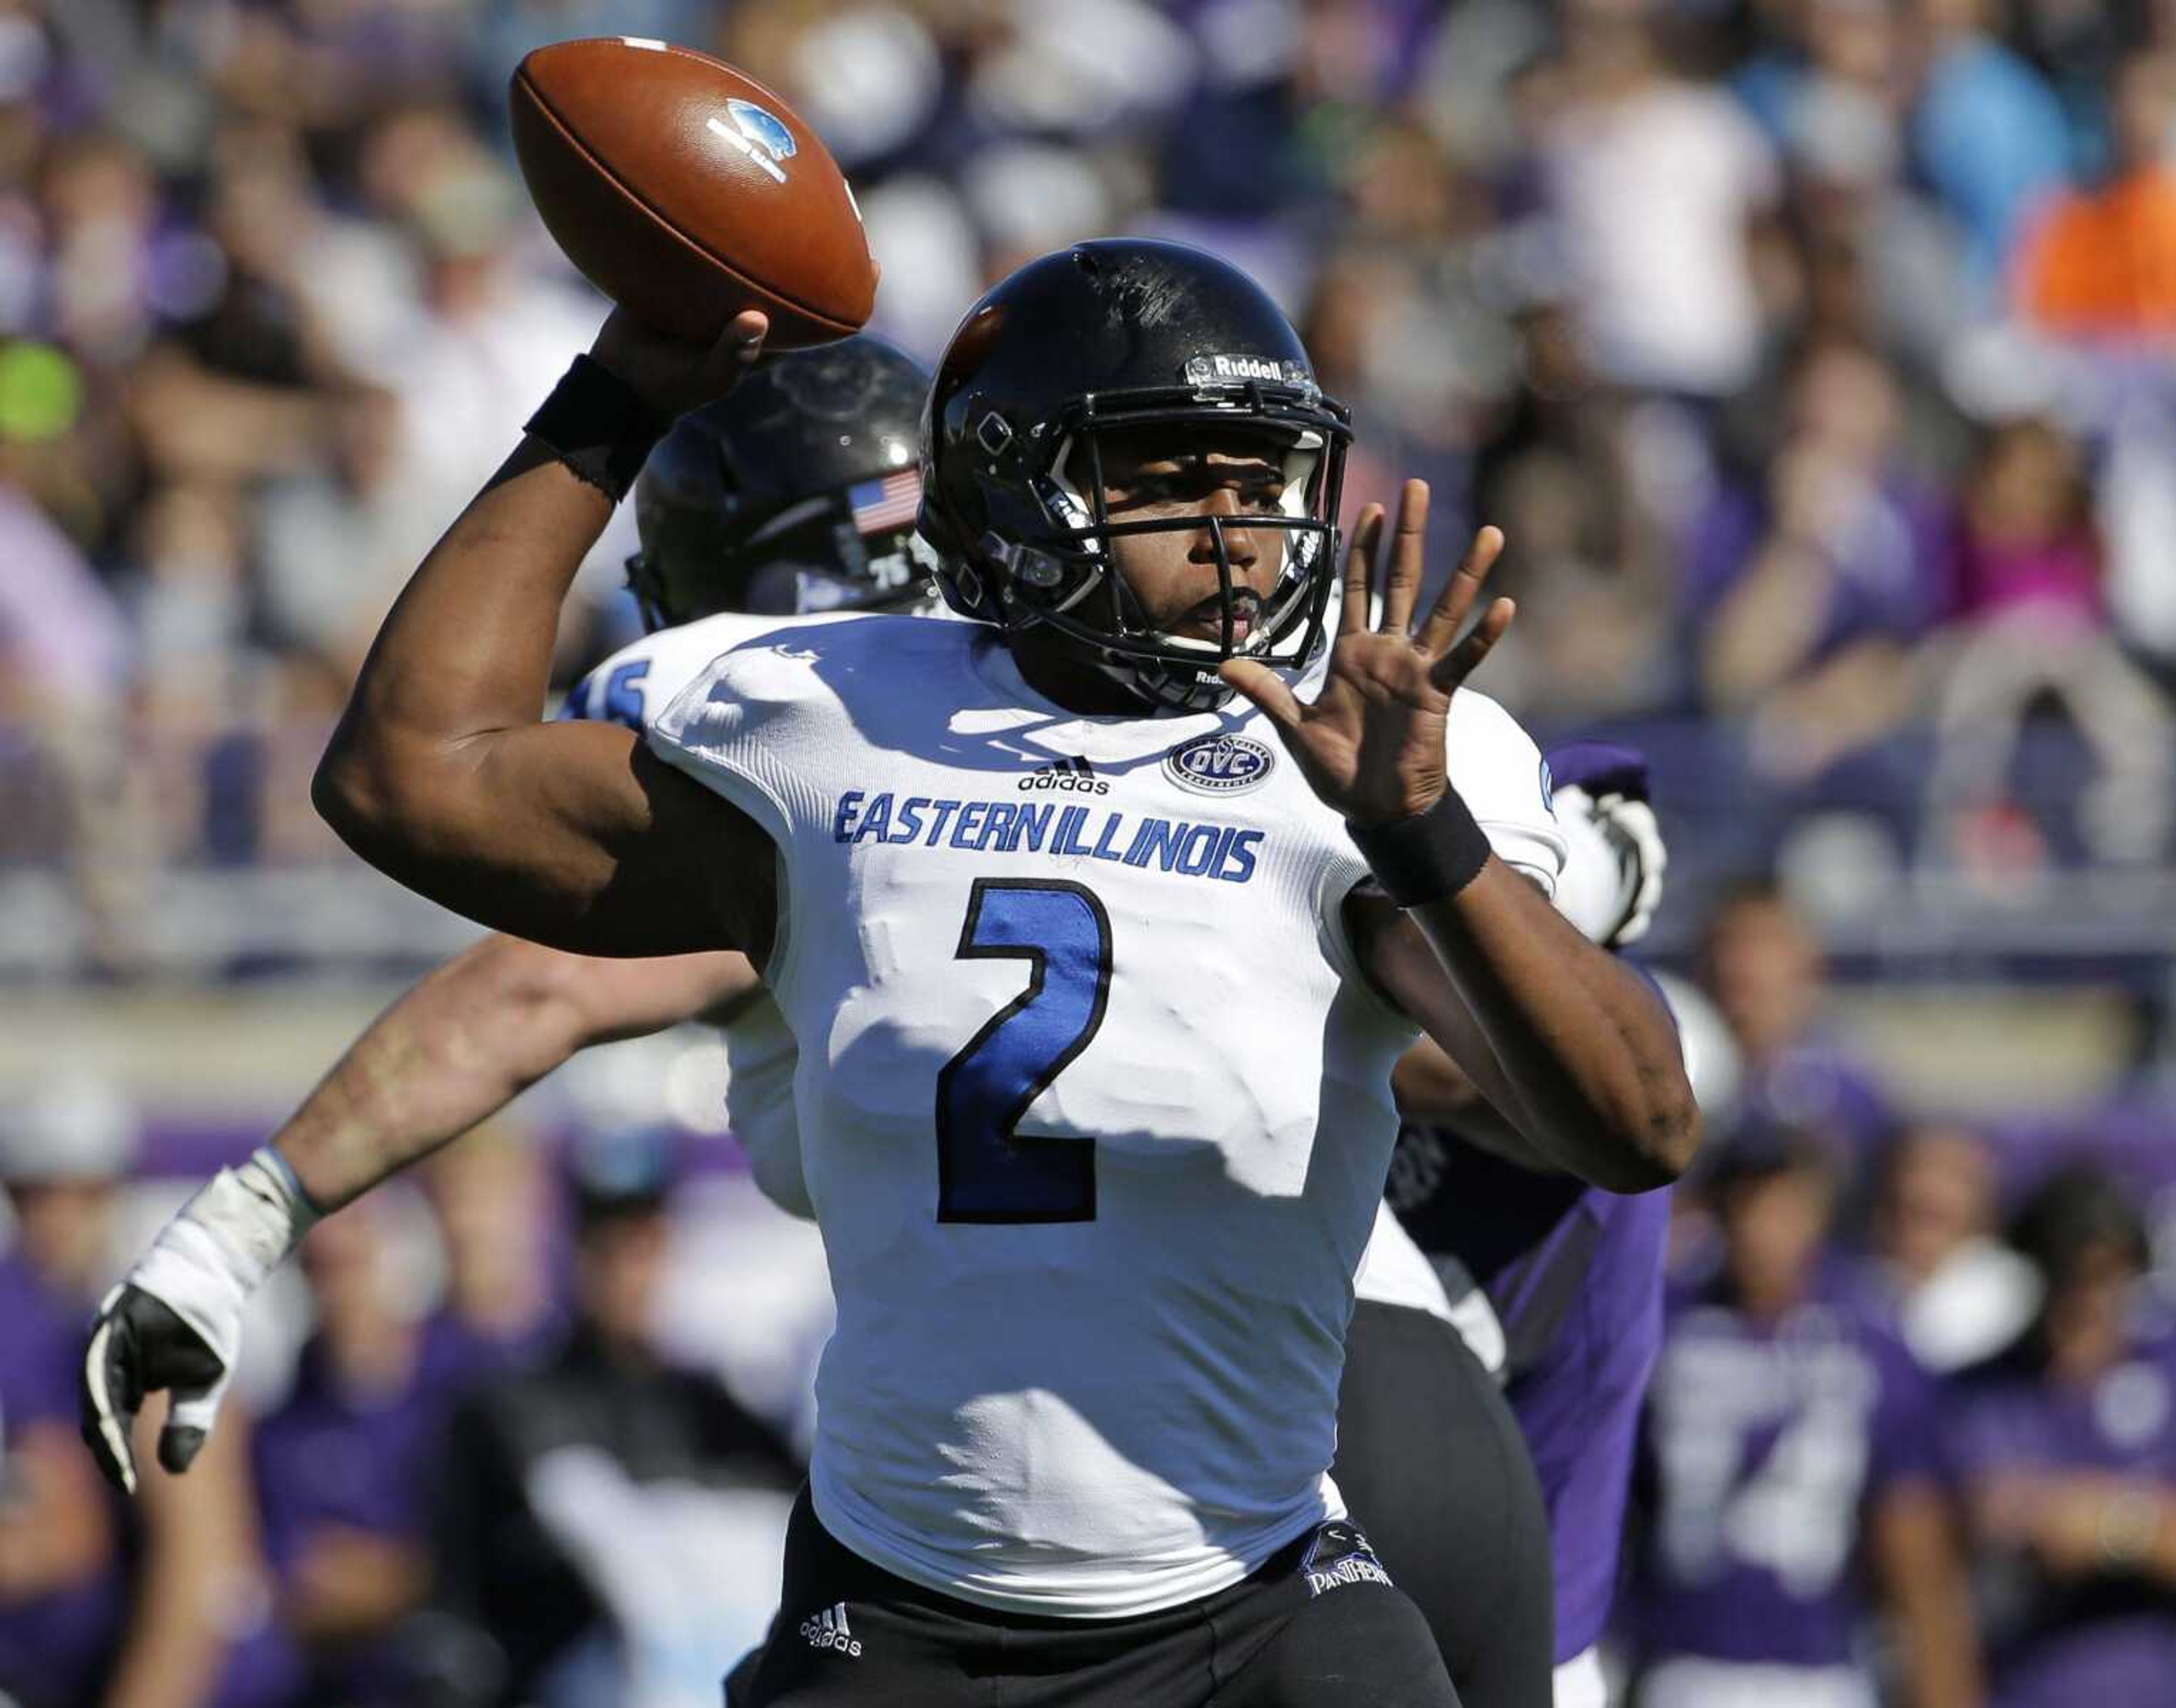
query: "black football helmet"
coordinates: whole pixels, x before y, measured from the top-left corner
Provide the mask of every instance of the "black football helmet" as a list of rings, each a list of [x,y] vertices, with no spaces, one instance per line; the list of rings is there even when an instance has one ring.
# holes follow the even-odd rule
[[[1086,242],[1030,263],[992,289],[966,317],[941,360],[922,427],[922,534],[938,552],[938,590],[960,614],[1015,632],[1041,623],[1058,633],[1063,645],[1156,710],[1210,710],[1228,698],[1216,666],[1235,655],[1295,670],[1319,652],[1336,556],[1336,519],[1350,429],[1350,411],[1320,393],[1298,336],[1270,296],[1237,268],[1194,247],[1159,241]],[[1101,443],[1113,430],[1186,427],[1264,436],[1281,449],[1287,479],[1274,514],[1111,521],[1106,505]],[[1109,558],[1107,542],[1125,534],[1199,529],[1210,525],[1218,559],[1223,621],[1221,644],[1155,630]],[[1283,531],[1282,572],[1244,639],[1235,645],[1232,574],[1225,527]]]
[[[652,451],[634,488],[639,552],[628,562],[628,584],[650,631],[726,610],[784,616],[815,611],[906,607],[928,596],[936,555],[915,534],[921,481],[915,445],[930,375],[906,355],[877,338],[860,335],[836,343],[767,356],[723,399],[684,416]]]

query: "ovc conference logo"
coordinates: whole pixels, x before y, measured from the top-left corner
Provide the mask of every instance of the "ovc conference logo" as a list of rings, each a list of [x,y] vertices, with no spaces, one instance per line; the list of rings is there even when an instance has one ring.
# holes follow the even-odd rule
[[[1275,765],[1275,755],[1269,747],[1250,737],[1217,732],[1194,739],[1170,752],[1164,761],[1164,770],[1175,783],[1195,791],[1212,794],[1233,794],[1250,791],[1266,781]]]

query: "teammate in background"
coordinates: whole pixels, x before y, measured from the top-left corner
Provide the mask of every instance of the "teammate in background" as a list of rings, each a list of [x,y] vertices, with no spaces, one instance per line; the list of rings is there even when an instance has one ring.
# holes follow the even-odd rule
[[[862,337],[771,358],[723,400],[685,416],[654,450],[635,492],[640,552],[628,564],[630,585],[651,633],[602,662],[569,693],[562,715],[641,726],[711,658],[754,636],[818,612],[926,607],[930,598],[922,547],[912,532],[913,448],[928,373],[880,340]],[[790,1115],[794,1043],[745,957],[729,952],[645,961],[589,958],[495,934],[449,960],[381,1014],[270,1141],[326,1213],[472,1128],[583,1047],[708,1017],[723,1027],[730,1063],[729,1116],[764,1190],[796,1214],[808,1214]],[[246,1294],[227,1278],[238,1258],[203,1230],[177,1225],[106,1299],[83,1373],[84,1430],[108,1477],[132,1489],[136,1477],[123,1423],[147,1391],[179,1386],[159,1450],[169,1470],[185,1468],[212,1424],[239,1342]],[[534,1330],[519,1298],[471,1300],[481,1319],[470,1326],[482,1341],[520,1340]]]
[[[1356,1514],[1374,1519],[1378,1550],[1429,1615],[1447,1655],[1477,1656],[1475,1670],[1452,1669],[1463,1691],[1477,1678],[1505,1700],[1553,1700],[1559,1708],[1599,1708],[1607,1694],[1596,1649],[1613,1596],[1640,1410],[1660,1338],[1667,1193],[1618,1196],[1501,1154],[1500,1123],[1442,1054],[1423,1043],[1400,1064],[1401,1129],[1388,1193],[1422,1276],[1401,1297],[1363,1273],[1347,1352],[1338,1476]],[[1550,753],[1555,813],[1569,841],[1559,907],[1592,941],[1615,949],[1643,936],[1660,902],[1666,856],[1640,753],[1613,744],[1582,742]],[[1452,1372],[1439,1351],[1433,1385],[1417,1367],[1430,1339],[1425,1286],[1445,1287],[1439,1312],[1458,1325],[1471,1347],[1461,1382],[1503,1381],[1494,1411],[1508,1422],[1516,1454],[1475,1426],[1492,1412],[1471,1400],[1450,1405]],[[1495,1477],[1413,1477],[1408,1466],[1455,1450],[1500,1466]],[[1503,1569],[1482,1580],[1470,1570],[1471,1543],[1504,1559]],[[1510,1656],[1536,1649],[1540,1659],[1499,1684]],[[1502,1596],[1504,1585],[1537,1580],[1516,1602]]]
[[[1999,1237],[1999,1172],[1996,1157],[1984,1136],[1959,1123],[1935,1121],[1907,1127],[1885,1148],[1875,1176],[1869,1231],[1874,1272],[1893,1303],[1901,1332],[1922,1366],[1938,1379],[1980,1363],[2008,1347],[2028,1325],[2040,1302],[2043,1280],[2032,1264]]]
[[[1963,1482],[1973,1537],[1994,1560],[1988,1645],[1998,1708],[2069,1708],[2167,1700],[2176,1671],[2176,1335],[2147,1286],[2148,1239],[2133,1189],[2095,1167],[2065,1167],[2039,1187],[2017,1216],[2012,1237],[2046,1282],[2043,1303],[2035,1319],[2007,1351],[1955,1379],[1943,1397],[1943,1423]]]
[[[1983,1699],[1967,1585],[1939,1464],[1933,1392],[1863,1276],[1838,1270],[1823,1253],[1835,1193],[1834,1160],[1820,1141],[1794,1129],[1750,1129],[1717,1153],[1707,1184],[1722,1237],[1715,1274],[1671,1291],[1662,1350],[1650,1396],[1642,1473],[1652,1481],[1627,1620],[1640,1658],[1642,1708],[1716,1708],[1757,1699],[1766,1708],[1874,1708],[1877,1691],[1858,1658],[1869,1617],[1886,1613],[1896,1640],[1897,1700],[1915,1708],[1972,1708]]]
[[[789,1548],[787,1614],[850,1613],[862,1654],[780,1635],[753,1685],[755,1701],[931,1700],[988,1684],[1011,1700],[1451,1700],[1433,1645],[1337,1510],[1327,1466],[1340,1330],[1391,1140],[1387,1069],[1411,1032],[1374,991],[1417,1013],[1545,1153],[1621,1187],[1646,1187],[1682,1167],[1695,1129],[1672,1040],[1646,993],[1565,928],[1494,847],[1547,886],[1559,861],[1530,742],[1461,684],[1510,617],[1502,607],[1452,645],[1498,539],[1488,534],[1413,638],[1425,489],[1408,488],[1379,633],[1363,628],[1381,513],[1367,518],[1327,687],[1304,709],[1268,669],[1307,658],[1327,593],[1344,420],[1314,392],[1291,330],[1252,284],[1207,258],[1167,246],[1104,243],[1045,258],[999,287],[957,341],[933,397],[923,529],[947,547],[946,597],[986,628],[868,617],[739,649],[675,703],[644,750],[607,731],[531,721],[564,580],[661,416],[730,380],[735,345],[701,356],[645,340],[621,317],[536,420],[536,432],[433,552],[390,619],[319,781],[322,804],[378,862],[445,900],[568,947],[646,954],[737,946],[766,961],[797,1034],[802,1159],[832,1261],[841,1325],[827,1353],[812,1487]],[[228,1194],[269,1262],[301,1210],[275,1157],[261,1155]],[[1007,784],[1086,765],[1122,802],[1039,813]],[[1404,906],[1367,894],[1344,829],[1316,797],[1347,814]],[[1317,1148],[1315,1123],[1328,1107],[1357,1135]],[[744,317],[731,335],[752,354],[761,322]],[[1225,712],[1232,686],[1268,712]],[[1268,721],[1292,763],[1253,734]]]

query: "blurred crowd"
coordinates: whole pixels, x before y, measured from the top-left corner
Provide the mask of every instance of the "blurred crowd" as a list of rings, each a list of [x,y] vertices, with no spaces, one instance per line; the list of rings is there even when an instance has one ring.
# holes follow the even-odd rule
[[[1355,505],[1413,473],[1437,482],[1439,559],[1475,520],[1502,525],[1522,620],[1490,665],[1491,689],[1542,727],[1643,731],[1700,836],[1749,869],[1774,859],[1805,812],[1841,805],[1866,818],[1879,861],[1999,889],[2049,867],[2158,867],[2169,857],[2176,514],[2176,10],[2153,0],[0,0],[0,873],[55,879],[82,923],[54,958],[105,975],[142,969],[166,873],[286,870],[338,861],[303,786],[359,655],[392,596],[601,316],[536,226],[509,160],[502,91],[521,52],[556,38],[623,32],[712,47],[788,95],[851,174],[884,275],[877,326],[927,356],[983,284],[1027,255],[1088,234],[1158,233],[1214,246],[1269,282],[1302,325],[1327,388],[1356,407]],[[568,621],[568,672],[627,633],[617,534],[601,547]]]
[[[983,285],[1030,254],[1092,234],[1161,234],[1218,248],[1274,289],[1360,427],[1346,490],[1355,507],[1412,473],[1435,482],[1437,563],[1479,521],[1504,526],[1520,620],[1482,683],[1544,735],[1614,733],[1649,750],[1673,859],[1661,939],[1705,994],[1685,1028],[1721,1085],[1710,1172],[1678,1191],[1670,1336],[1654,1390],[1616,1649],[1656,1703],[1725,1707],[1704,1667],[1756,1661],[1828,1676],[1827,1703],[2116,1705],[2167,1700],[2176,1671],[2176,1149],[2151,1082],[2094,1108],[1961,1121],[1836,1029],[1818,926],[1901,873],[1999,900],[2046,877],[2176,868],[2176,4],[2154,0],[0,0],[0,964],[128,979],[191,920],[172,879],[352,871],[307,802],[307,778],[384,610],[604,313],[535,223],[508,151],[503,90],[521,54],[551,40],[622,32],[714,49],[788,95],[851,175],[884,275],[876,328],[928,357]],[[150,1471],[139,1506],[107,1495],[73,1437],[80,1324],[179,1185],[146,1121],[97,1081],[8,1097],[0,1157],[13,1225],[0,1266],[0,1705],[18,1708],[379,1708],[379,1705],[715,1703],[718,1667],[763,1628],[823,1310],[820,1258],[763,1220],[745,1192],[605,1123],[552,1147],[503,1134],[465,1140],[420,1184],[324,1224],[259,1325],[226,1424],[185,1481]],[[584,574],[563,633],[566,680],[633,632],[616,530]],[[1823,920],[1747,875],[1817,870]],[[720,1252],[759,1253],[734,1280],[751,1308],[718,1311]],[[728,1316],[768,1342],[729,1358],[707,1337]]]
[[[131,1503],[102,1485],[74,1433],[84,1325],[96,1298],[184,1187],[160,1169],[155,1131],[106,1082],[57,1079],[0,1111],[0,1179],[10,1229],[0,1268],[0,1697],[4,1708],[684,1708],[715,1704],[718,1677],[767,1628],[830,1303],[819,1241],[761,1203],[746,1178],[635,1118],[482,1130],[318,1227],[253,1309],[243,1363],[211,1440],[184,1478],[154,1468],[158,1404],[136,1432],[144,1495]],[[1666,1340],[1650,1395],[1610,1649],[1639,1708],[2058,1708],[2163,1701],[2176,1652],[2176,1152],[2075,1143],[1917,1112],[1836,1030],[1829,976],[1808,923],[1772,889],[1745,888],[1706,922],[1695,982],[1670,982],[1713,1134],[1698,1172],[1674,1190]],[[1746,1664],[1774,1667],[1771,1687],[1748,1697]]]
[[[761,1247],[770,1220],[737,1185],[721,1208],[657,1131],[591,1133],[562,1153],[506,1130],[474,1134],[421,1172],[325,1220],[253,1314],[244,1359],[211,1438],[182,1477],[155,1467],[161,1401],[138,1429],[139,1502],[105,1486],[75,1436],[87,1314],[149,1218],[174,1208],[178,1182],[144,1179],[141,1130],[124,1099],[95,1079],[59,1079],[35,1091],[0,1131],[10,1237],[0,1288],[0,1703],[9,1708],[423,1708],[532,1704],[541,1708],[715,1708],[724,1670],[763,1637],[775,1607],[785,1517],[801,1476],[811,1352],[829,1325],[819,1247],[812,1232],[769,1253],[768,1288],[799,1288],[762,1323],[762,1357],[736,1359],[672,1330],[674,1292],[700,1291],[713,1317],[720,1287],[688,1273],[691,1242]],[[792,1368],[784,1384],[759,1379],[766,1361]]]
[[[2162,1122],[2148,1145],[2126,1148],[2108,1131],[1968,1121],[1906,1100],[1874,1062],[1837,1034],[1824,956],[1808,922],[1771,886],[1744,886],[1716,908],[1700,933],[1698,990],[1676,998],[1710,1132],[1701,1160],[1673,1194],[1662,1349],[1648,1391],[1613,1644],[1634,1708],[2056,1708],[2163,1700],[2176,1669],[2176,1155]]]

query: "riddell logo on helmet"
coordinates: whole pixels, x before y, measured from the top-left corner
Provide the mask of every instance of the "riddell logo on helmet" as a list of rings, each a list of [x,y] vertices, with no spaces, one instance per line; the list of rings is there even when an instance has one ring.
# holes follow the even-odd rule
[[[1308,377],[1300,364],[1248,355],[1221,353],[1189,358],[1184,370],[1186,381],[1196,384],[1242,383],[1248,381],[1264,381],[1276,383],[1299,383]]]

